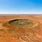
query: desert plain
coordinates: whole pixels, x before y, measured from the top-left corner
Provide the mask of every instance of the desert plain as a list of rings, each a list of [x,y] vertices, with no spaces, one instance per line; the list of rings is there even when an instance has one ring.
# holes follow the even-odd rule
[[[28,16],[0,16],[0,42],[42,42],[42,16],[38,16],[38,15],[37,16],[32,16],[32,15],[29,16],[29,15]],[[32,28],[29,29],[29,27],[28,28],[26,27],[22,29],[17,28],[12,26],[3,26],[3,24],[8,22],[12,20],[15,20],[15,19],[28,19],[28,20],[31,20],[33,22]],[[14,28],[16,28],[15,30]],[[10,32],[9,30],[11,30]],[[8,30],[8,29],[10,29]],[[22,27],[21,28],[22,28]],[[16,31],[15,31],[16,30]],[[15,31],[15,32],[14,31]]]

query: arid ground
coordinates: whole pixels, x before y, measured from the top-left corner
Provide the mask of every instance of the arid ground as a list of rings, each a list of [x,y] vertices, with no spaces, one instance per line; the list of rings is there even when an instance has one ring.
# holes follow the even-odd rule
[[[42,16],[0,16],[0,42],[42,42]],[[30,28],[30,25],[27,26],[26,24],[26,28],[23,24],[23,28],[20,24],[20,28],[16,26],[12,25],[14,26],[8,25],[7,24],[8,22],[12,20],[16,20],[14,19],[24,19],[31,20],[33,24]],[[27,21],[26,20],[26,22],[27,22]],[[31,24],[31,23],[30,22],[30,24]]]

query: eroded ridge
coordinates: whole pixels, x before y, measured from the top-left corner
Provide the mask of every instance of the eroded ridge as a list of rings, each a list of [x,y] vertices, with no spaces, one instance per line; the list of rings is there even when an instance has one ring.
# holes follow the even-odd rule
[[[10,20],[9,22],[2,24],[5,26],[13,26],[14,27],[15,26],[19,28],[21,28],[26,27],[24,28],[29,27],[33,27],[34,24],[36,24],[32,22],[34,21],[27,19],[16,19],[14,20]],[[38,25],[37,23],[36,25]]]

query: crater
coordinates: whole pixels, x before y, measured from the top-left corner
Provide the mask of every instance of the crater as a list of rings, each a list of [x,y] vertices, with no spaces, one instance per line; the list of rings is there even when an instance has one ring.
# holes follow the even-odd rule
[[[27,19],[17,19],[9,21],[9,24],[17,26],[23,26],[28,25],[32,25],[32,21]]]
[[[31,21],[33,20],[25,19],[14,19],[12,20],[11,20],[3,24],[3,26],[13,28],[11,27],[15,28],[13,27],[22,28],[31,28],[35,27],[39,25],[39,23],[35,22]]]

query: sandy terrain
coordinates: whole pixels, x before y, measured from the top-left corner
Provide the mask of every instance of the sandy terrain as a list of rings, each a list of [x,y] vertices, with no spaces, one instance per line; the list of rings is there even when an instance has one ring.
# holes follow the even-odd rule
[[[0,17],[0,42],[42,42],[42,16],[2,16],[2,17]],[[14,19],[29,19],[32,20],[34,22],[33,28],[32,29],[27,29],[27,27],[25,28],[25,32],[24,29],[20,29],[19,31],[16,31],[17,33],[19,33],[19,36],[13,32],[11,31],[12,33],[10,33],[7,31],[7,28],[12,28],[12,27],[6,27],[6,26],[3,26],[4,23],[7,23],[9,21]],[[22,34],[23,33],[23,34]],[[25,34],[26,34],[26,35]],[[14,36],[15,35],[15,36]],[[24,36],[25,35],[25,36]]]

